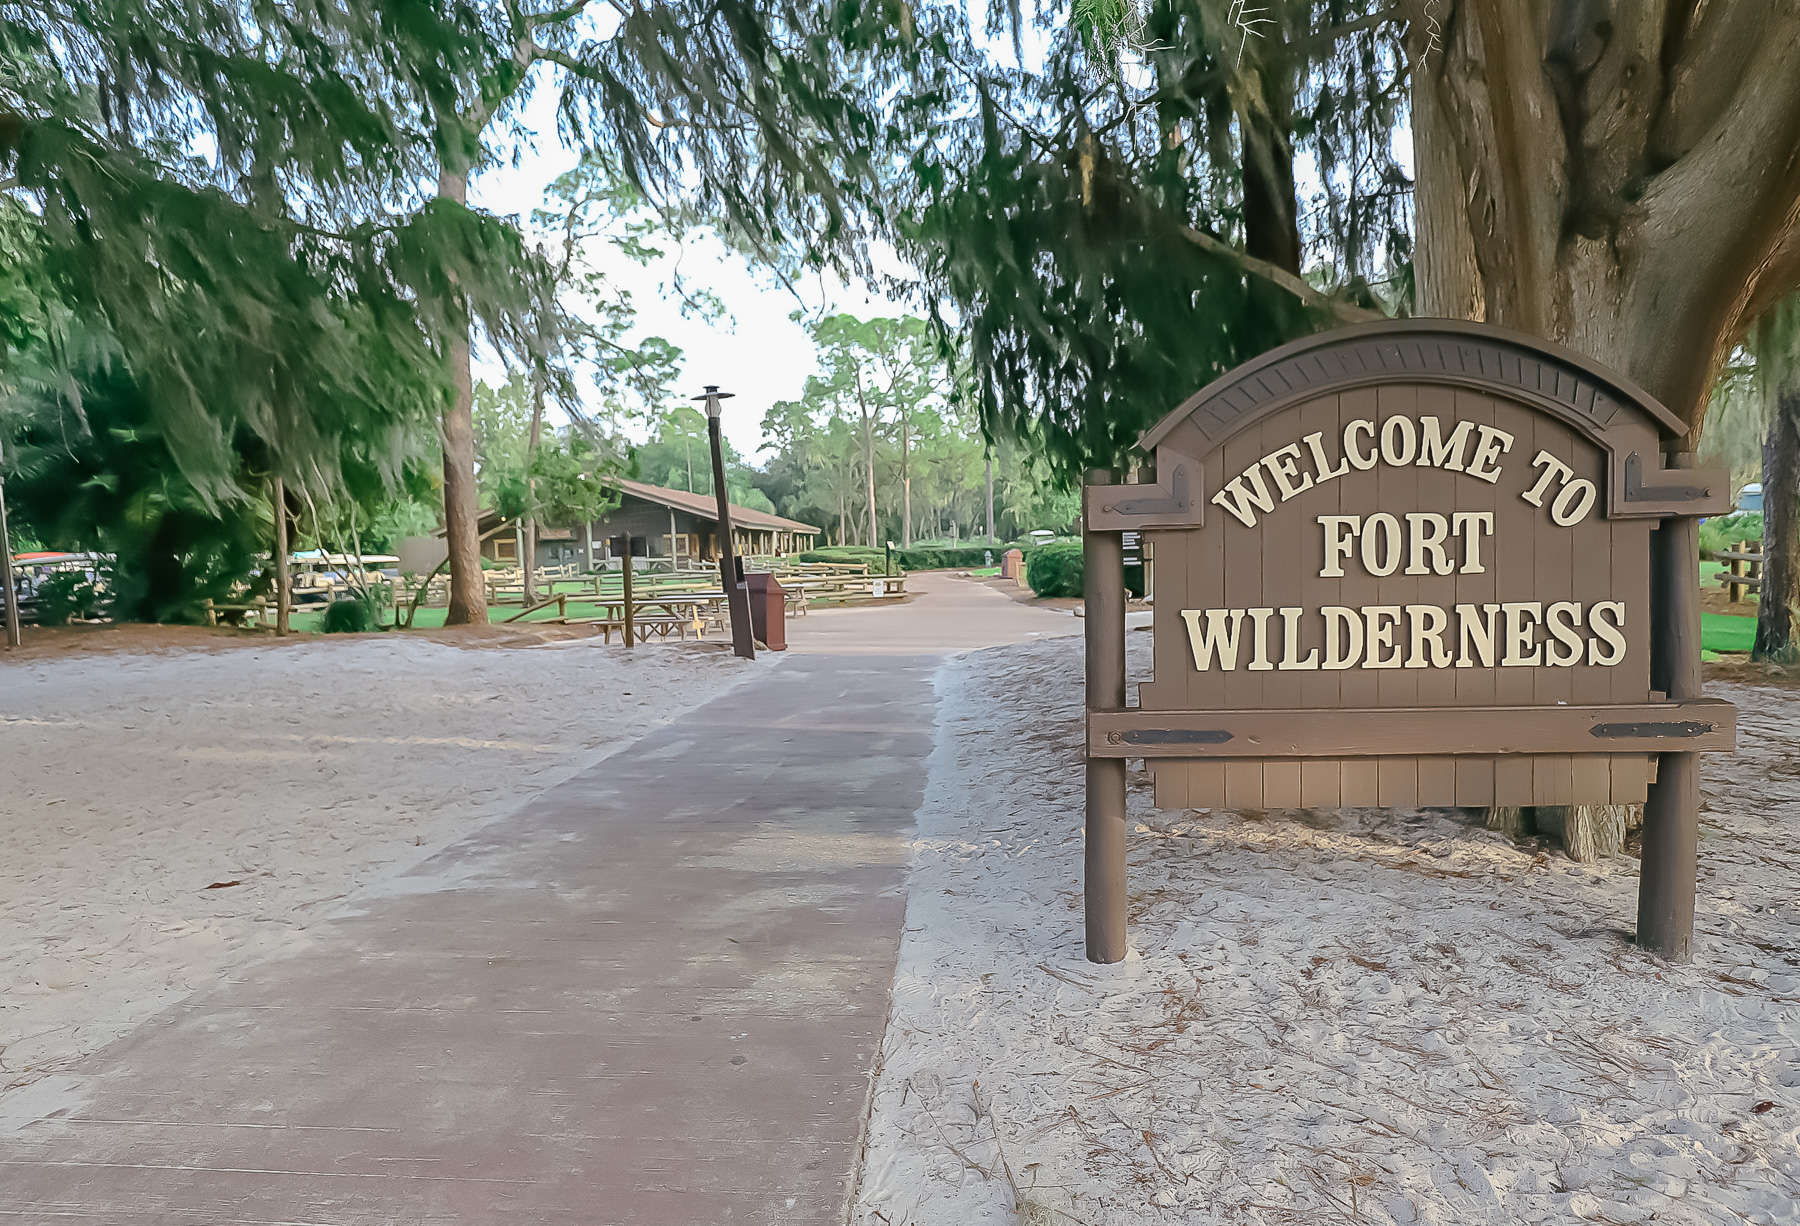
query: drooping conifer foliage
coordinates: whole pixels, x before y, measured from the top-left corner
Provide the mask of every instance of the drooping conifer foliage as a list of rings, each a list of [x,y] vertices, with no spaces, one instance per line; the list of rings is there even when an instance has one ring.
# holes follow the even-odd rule
[[[533,305],[530,261],[514,230],[489,217],[427,201],[417,182],[435,152],[428,105],[482,71],[489,49],[467,34],[468,6],[458,3],[108,0],[0,5],[0,181],[7,203],[33,230],[46,335],[65,314],[109,332],[180,468],[207,499],[232,494],[234,438],[243,430],[261,441],[290,480],[334,487],[340,434],[385,420],[402,429],[431,411],[442,390],[440,340],[459,320],[446,308],[452,284],[504,344]],[[78,396],[61,405],[81,428]],[[396,437],[393,465],[406,459]]]
[[[1405,74],[1396,27],[1376,2],[1296,0],[1262,7],[1263,23],[1246,27],[1228,21],[1233,5],[1206,3],[1085,6],[1029,24],[1024,69],[990,38],[956,38],[953,5],[938,15],[947,52],[920,63],[945,96],[937,129],[911,150],[908,164],[916,203],[902,223],[907,250],[922,268],[947,325],[967,338],[980,402],[989,429],[1038,437],[1064,472],[1121,458],[1138,432],[1218,373],[1283,340],[1373,307],[1406,308],[1406,180],[1391,149]],[[1302,165],[1314,187],[1303,194],[1296,187]]]

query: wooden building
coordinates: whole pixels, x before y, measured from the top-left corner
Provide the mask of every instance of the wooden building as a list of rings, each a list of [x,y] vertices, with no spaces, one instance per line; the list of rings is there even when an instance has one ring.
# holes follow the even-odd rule
[[[618,478],[614,483],[620,495],[620,505],[589,524],[539,525],[535,563],[539,567],[575,564],[584,567],[622,556],[627,532],[633,558],[673,558],[679,561],[709,562],[717,560],[719,549],[715,496]],[[731,510],[735,548],[741,556],[785,556],[814,548],[822,529],[734,503]],[[505,526],[497,512],[484,511],[480,520],[483,558],[503,564],[518,564],[521,533]],[[402,569],[425,574],[445,556],[441,528],[429,538],[411,538],[401,546]]]

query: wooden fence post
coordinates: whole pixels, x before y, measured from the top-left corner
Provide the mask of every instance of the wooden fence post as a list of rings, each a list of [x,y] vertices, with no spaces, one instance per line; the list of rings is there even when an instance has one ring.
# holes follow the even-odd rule
[[[1699,795],[1699,754],[1691,752],[1661,753],[1656,781],[1649,788],[1645,805],[1638,911],[1638,944],[1676,962],[1690,960],[1695,906]],[[1666,518],[1653,534],[1651,684],[1674,702],[1702,697],[1700,614],[1697,576],[1698,522],[1693,516]],[[1668,456],[1670,467],[1692,468],[1693,455],[1681,452]]]
[[[1086,761],[1085,858],[1084,880],[1086,957],[1096,963],[1117,963],[1127,953],[1126,764],[1123,759],[1097,759],[1090,756]],[[1124,645],[1125,611],[1121,534],[1089,530],[1084,523],[1084,596],[1086,709],[1090,712],[1122,710],[1126,696]],[[1087,475],[1087,485],[1114,484],[1117,478],[1110,470],[1091,470]]]

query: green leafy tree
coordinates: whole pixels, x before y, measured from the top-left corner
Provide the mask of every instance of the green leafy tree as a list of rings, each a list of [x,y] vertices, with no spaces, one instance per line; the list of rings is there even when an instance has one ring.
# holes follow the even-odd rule
[[[674,404],[656,417],[653,437],[634,448],[631,471],[646,482],[703,494],[714,493],[708,425],[704,413],[688,404]],[[722,439],[722,454],[725,468],[728,499],[736,505],[773,512],[774,505],[755,483],[758,475],[729,441]]]
[[[28,225],[42,276],[33,283],[43,318],[104,334],[144,400],[170,461],[203,504],[243,500],[247,439],[259,447],[280,557],[298,508],[363,499],[366,475],[395,487],[417,450],[393,442],[436,417],[446,389],[441,352],[450,325],[475,317],[503,347],[533,306],[531,261],[512,226],[425,198],[417,183],[435,159],[439,132],[428,120],[435,100],[465,91],[486,72],[494,50],[472,35],[475,6],[456,0],[246,7],[221,0],[52,0],[0,6],[0,202]],[[370,443],[354,455],[339,444],[349,435]],[[86,427],[79,401],[66,405],[78,431]]]
[[[224,600],[244,589],[266,549],[271,508],[259,497],[242,491],[257,489],[268,452],[248,431],[240,433],[233,461],[239,477],[224,495],[196,487],[176,464],[153,402],[111,353],[89,349],[70,370],[24,370],[1,418],[14,438],[7,455],[6,490],[10,502],[48,547],[106,554],[106,604],[113,618],[149,621],[198,621],[207,599]],[[79,428],[71,422],[71,406],[77,397],[82,410]]]

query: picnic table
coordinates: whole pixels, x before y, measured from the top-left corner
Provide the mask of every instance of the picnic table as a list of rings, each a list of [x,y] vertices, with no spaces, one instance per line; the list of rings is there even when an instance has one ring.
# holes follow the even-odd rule
[[[682,592],[634,594],[631,603],[631,627],[638,642],[647,642],[652,635],[665,639],[673,633],[684,639],[690,631],[699,639],[708,627],[722,628],[725,616],[725,593],[721,591],[680,591]],[[569,620],[569,624],[583,624],[597,626],[607,642],[613,630],[625,633],[626,600],[621,596],[600,596],[587,602],[601,609],[601,616]]]

